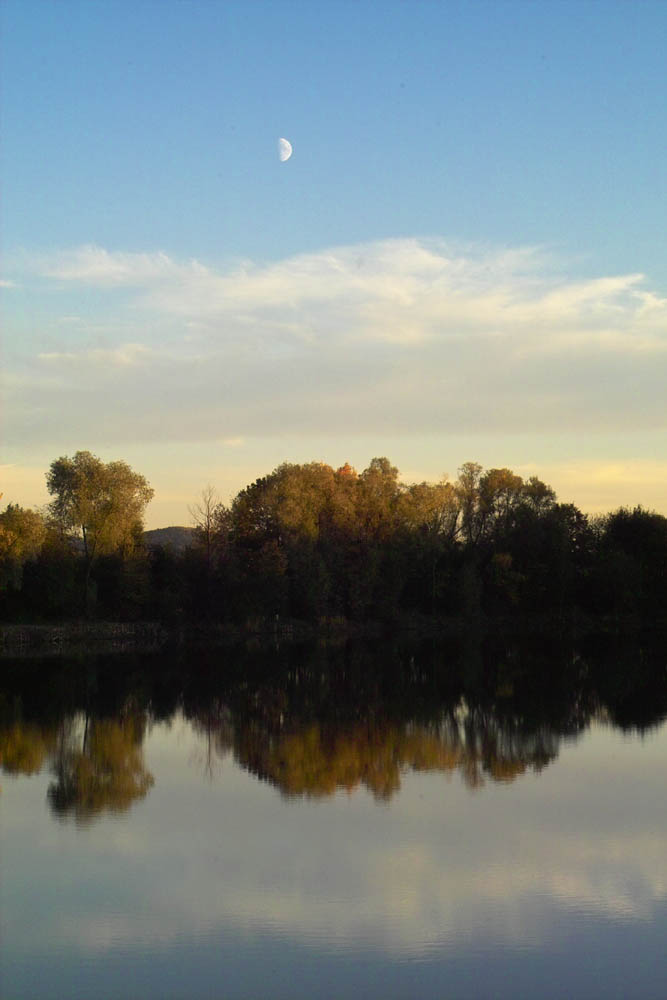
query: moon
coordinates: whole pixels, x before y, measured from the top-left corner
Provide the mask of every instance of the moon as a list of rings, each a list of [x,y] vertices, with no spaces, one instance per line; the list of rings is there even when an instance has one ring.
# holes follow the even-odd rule
[[[292,156],[292,144],[286,139],[282,137],[278,139],[278,155],[281,162],[285,162]]]

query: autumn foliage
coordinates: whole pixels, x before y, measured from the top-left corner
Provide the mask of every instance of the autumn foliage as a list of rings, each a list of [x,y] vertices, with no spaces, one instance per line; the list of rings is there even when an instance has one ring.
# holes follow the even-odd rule
[[[189,547],[183,551],[144,543],[142,514],[153,492],[145,479],[122,462],[104,463],[86,451],[53,462],[46,479],[54,500],[43,514],[10,505],[0,515],[0,580],[5,621],[85,615],[110,618],[229,623],[261,629],[292,620],[323,624],[334,622],[399,624],[407,620],[476,619],[541,614],[562,618],[576,614],[655,622],[664,616],[667,594],[667,518],[638,507],[591,519],[572,504],[559,502],[552,488],[533,475],[526,480],[508,468],[483,469],[477,462],[464,463],[454,480],[405,484],[388,458],[375,458],[359,473],[347,463],[336,469],[324,463],[284,464],[242,489],[229,505],[221,504],[212,486],[190,510],[195,523]]]

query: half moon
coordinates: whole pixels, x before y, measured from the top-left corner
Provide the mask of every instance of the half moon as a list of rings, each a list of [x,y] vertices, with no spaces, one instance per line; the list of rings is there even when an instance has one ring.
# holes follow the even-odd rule
[[[286,139],[282,137],[278,139],[278,155],[281,162],[287,161],[292,156],[292,144]]]

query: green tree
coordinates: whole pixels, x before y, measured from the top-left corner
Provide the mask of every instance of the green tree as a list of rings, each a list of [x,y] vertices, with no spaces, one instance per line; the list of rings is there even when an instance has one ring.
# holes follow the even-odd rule
[[[0,590],[10,584],[17,589],[21,588],[23,565],[29,560],[36,558],[40,551],[46,536],[46,528],[44,519],[39,513],[10,503],[0,515]]]
[[[601,536],[599,542],[597,596],[603,603],[601,610],[611,610],[616,616],[639,615],[653,622],[664,616],[667,593],[667,518],[657,513],[638,506],[633,509],[621,508],[605,516],[599,525]]]
[[[482,535],[484,527],[484,513],[480,500],[480,481],[482,473],[482,466],[475,462],[466,462],[461,466],[456,486],[456,492],[460,506],[461,518],[461,530],[464,541],[469,545],[477,545]]]
[[[506,534],[513,522],[517,510],[521,504],[524,496],[524,485],[522,477],[515,474],[508,468],[495,468],[489,470],[481,477],[479,485],[479,497],[484,529],[488,535],[499,537]]]
[[[524,499],[529,506],[538,513],[542,513],[552,508],[556,503],[557,498],[554,490],[535,476],[531,476],[523,485],[522,492]]]
[[[438,569],[445,560],[445,555],[451,555],[459,532],[460,503],[454,484],[444,481],[434,484],[423,482],[405,487],[400,498],[399,512],[408,553],[404,566],[405,588],[409,603],[431,613],[439,611],[443,594],[442,582],[439,578]]]
[[[128,556],[140,541],[143,528],[143,513],[154,492],[143,476],[135,472],[123,460],[105,463],[87,451],[78,451],[73,458],[61,457],[53,462],[47,474],[47,489],[54,498],[49,506],[51,516],[63,534],[73,534],[82,540],[85,567],[84,576],[84,608],[88,612],[91,573],[94,562],[102,554],[119,554],[124,557]]]
[[[455,489],[460,505],[460,531],[464,547],[461,586],[464,610],[474,618],[481,612],[485,579],[491,595],[513,604],[518,600],[518,587],[521,581],[515,569],[512,542],[519,528],[526,529],[526,522],[537,523],[554,509],[556,498],[553,490],[537,478],[532,476],[526,484],[521,477],[507,468],[493,468],[485,472],[478,463],[468,462],[461,467]]]
[[[372,458],[368,467],[359,475],[357,491],[357,515],[365,536],[378,541],[389,537],[397,525],[396,516],[400,494],[398,479],[398,469],[392,465],[386,457]]]

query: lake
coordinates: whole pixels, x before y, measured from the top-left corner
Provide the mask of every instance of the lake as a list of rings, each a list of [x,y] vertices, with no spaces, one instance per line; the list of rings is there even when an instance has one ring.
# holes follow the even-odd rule
[[[667,997],[667,725],[667,658],[664,641],[614,638],[576,643],[538,639],[436,642],[222,649],[191,647],[167,651],[1,661],[2,845],[2,997],[23,998],[372,998]]]

